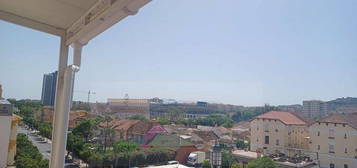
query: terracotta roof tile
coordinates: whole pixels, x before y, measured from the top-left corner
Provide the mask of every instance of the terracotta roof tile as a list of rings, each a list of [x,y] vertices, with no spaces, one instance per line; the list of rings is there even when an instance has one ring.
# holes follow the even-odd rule
[[[325,122],[334,123],[338,123],[347,124],[356,129],[357,129],[357,113],[350,113],[348,114],[333,114],[319,120],[319,122]]]
[[[279,120],[285,124],[292,125],[303,125],[308,124],[304,119],[296,114],[291,112],[277,111],[271,111],[266,113],[265,113],[258,116],[255,118],[266,119],[274,119]]]

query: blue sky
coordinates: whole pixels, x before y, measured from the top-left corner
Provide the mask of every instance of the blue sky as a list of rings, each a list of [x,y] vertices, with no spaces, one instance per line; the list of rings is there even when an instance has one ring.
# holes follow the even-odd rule
[[[291,104],[300,103],[305,99],[313,99],[330,100],[338,97],[357,96],[357,0],[351,0],[240,0],[153,0],[136,15],[127,18],[93,40],[83,48],[82,67],[76,78],[75,90],[94,90],[97,94],[91,97],[93,101],[104,101],[108,98],[122,98],[127,93],[130,98],[149,98],[153,97],[170,98],[181,100],[199,100],[243,105],[280,104]],[[40,99],[43,74],[56,70],[58,61],[59,41],[57,37],[0,21],[0,82],[4,85],[6,97]],[[75,92],[75,99],[86,100],[86,94]]]

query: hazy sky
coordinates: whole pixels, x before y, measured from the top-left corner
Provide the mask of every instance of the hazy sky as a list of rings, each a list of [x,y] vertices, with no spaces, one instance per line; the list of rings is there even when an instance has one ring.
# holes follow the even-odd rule
[[[338,97],[357,96],[357,0],[181,0],[153,0],[136,15],[127,18],[93,40],[83,48],[82,67],[76,78],[75,90],[94,90],[97,94],[91,97],[93,101],[105,101],[110,97],[122,98],[127,93],[130,98],[147,98],[156,97],[183,100],[198,100],[245,105],[260,105],[264,103],[277,104],[289,104],[300,103],[305,99],[315,99],[330,100]],[[0,81],[5,87],[5,97],[40,99],[43,73],[55,71],[58,63],[59,39],[54,36],[0,21]],[[75,99],[86,100],[86,94],[76,91]]]

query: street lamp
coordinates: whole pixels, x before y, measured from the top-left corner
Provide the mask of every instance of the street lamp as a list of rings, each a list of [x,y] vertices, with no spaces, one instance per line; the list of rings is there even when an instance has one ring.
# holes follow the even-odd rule
[[[211,163],[213,168],[221,168],[222,162],[222,150],[219,144],[219,143],[216,142],[215,145],[212,146],[212,148],[210,156]]]

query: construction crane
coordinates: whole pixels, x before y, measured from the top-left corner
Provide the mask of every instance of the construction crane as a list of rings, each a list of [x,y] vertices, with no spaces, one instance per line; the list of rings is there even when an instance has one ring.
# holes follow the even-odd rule
[[[74,92],[82,93],[86,93],[87,95],[87,102],[89,106],[90,100],[90,96],[96,94],[96,93],[90,90],[88,91],[82,91],[78,90],[80,91],[76,91]]]

